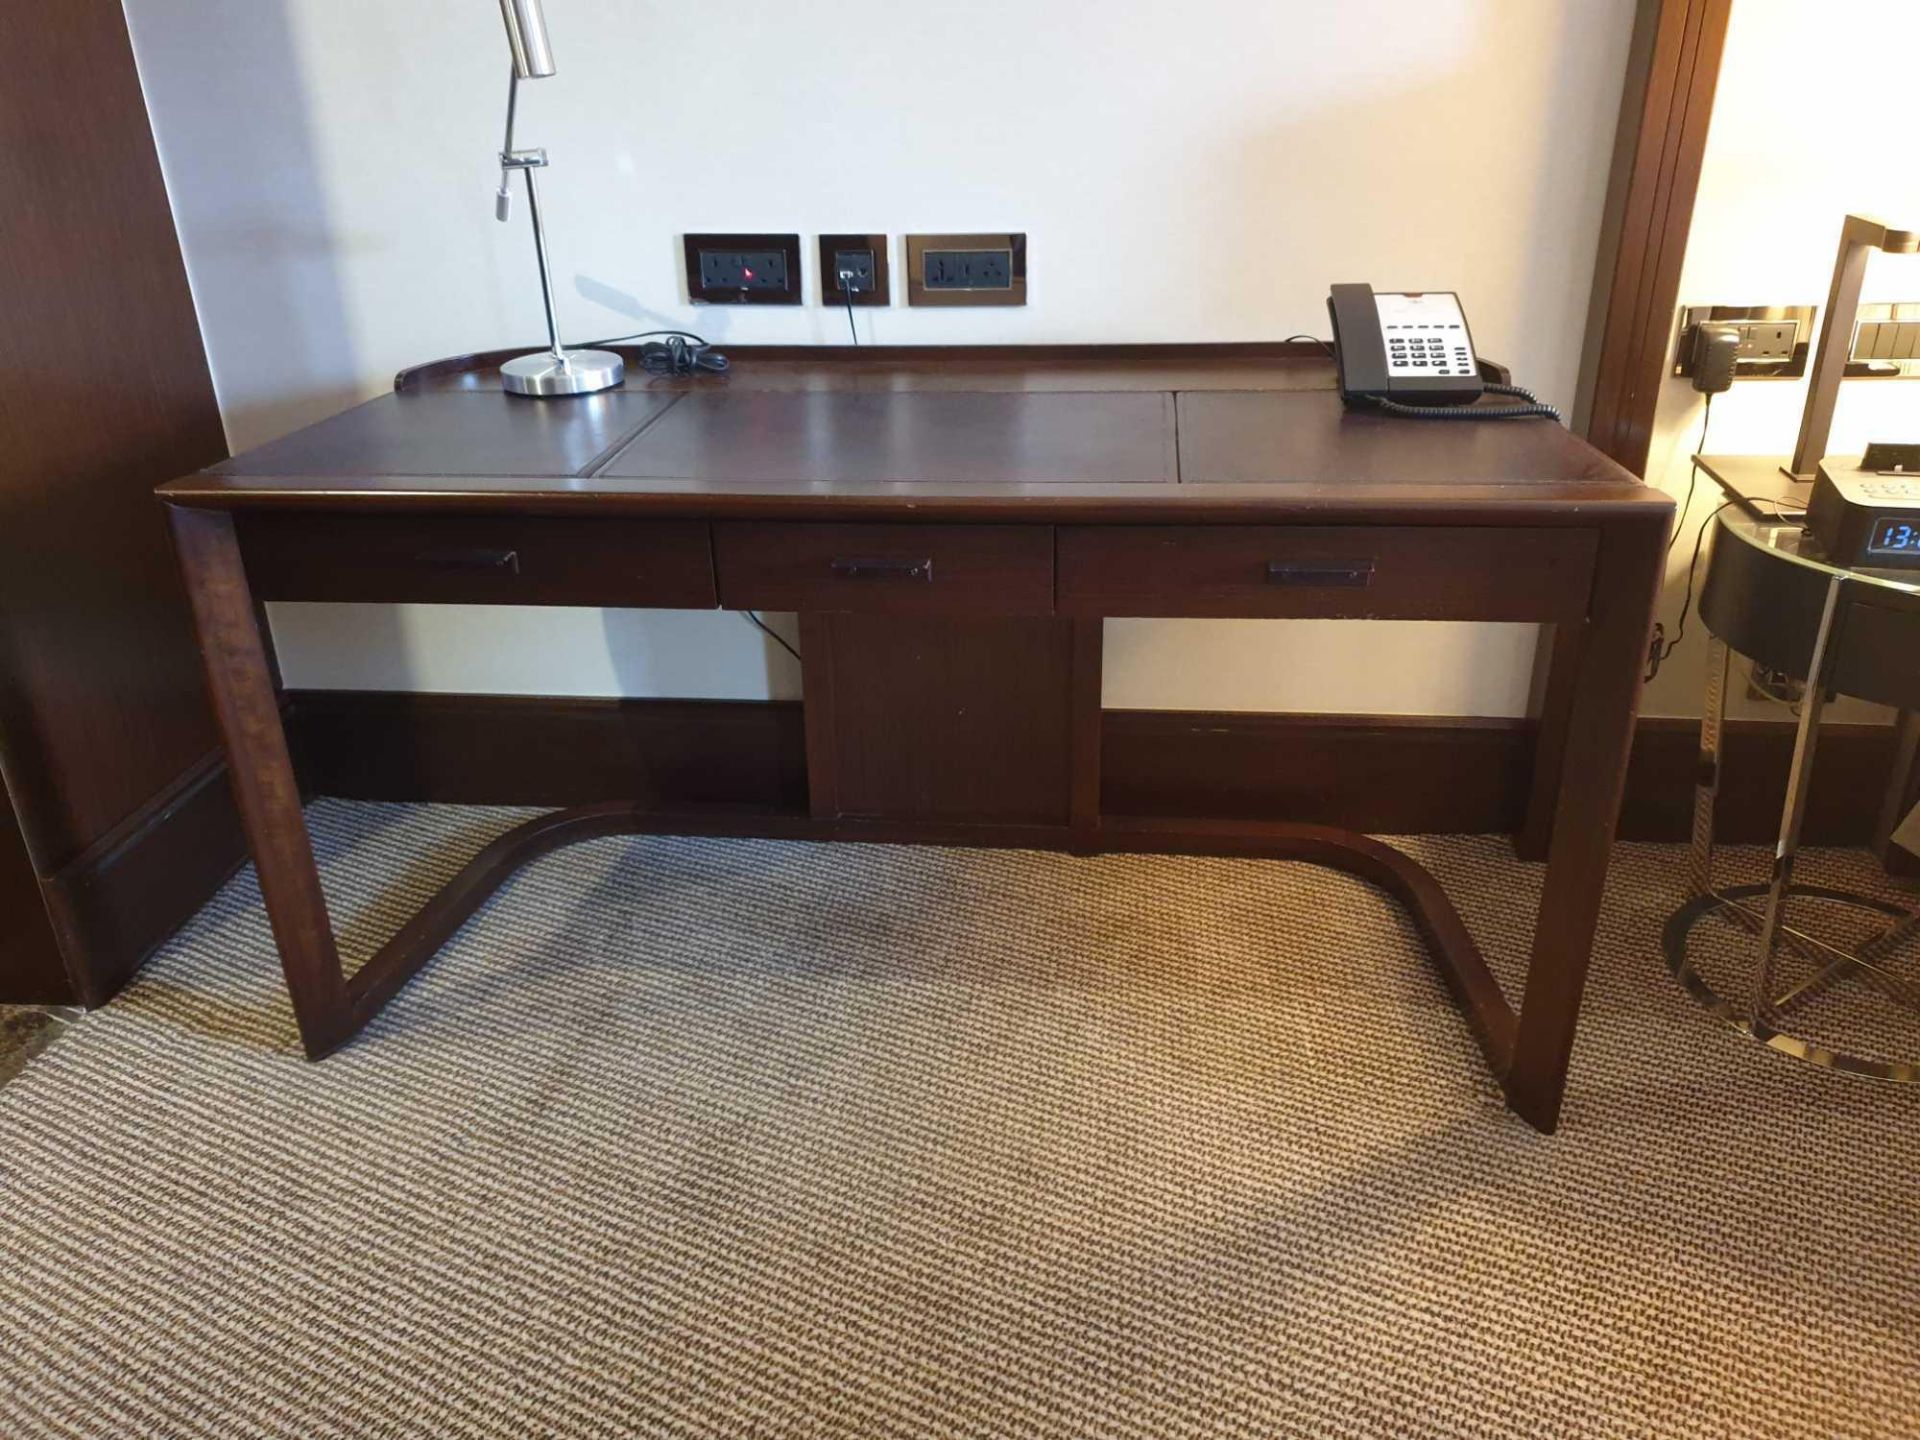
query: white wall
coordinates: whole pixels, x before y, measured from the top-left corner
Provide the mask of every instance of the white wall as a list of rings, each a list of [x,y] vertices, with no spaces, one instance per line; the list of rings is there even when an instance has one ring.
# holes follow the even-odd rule
[[[867,311],[863,337],[892,343],[1251,340],[1325,331],[1324,294],[1333,280],[1461,290],[1483,349],[1555,401],[1571,402],[1633,0],[1143,0],[1103,11],[1067,0],[843,0],[835,6],[547,0],[560,75],[523,90],[521,141],[552,150],[548,180],[563,328],[575,340],[658,325],[690,325],[722,341],[840,341],[843,311],[693,307],[683,302],[677,239],[686,230],[1025,230],[1031,237],[1031,302],[1025,310]],[[125,0],[222,404],[235,447],[250,446],[387,388],[394,370],[434,356],[537,339],[541,327],[525,224],[490,220],[506,55],[493,0]],[[558,693],[761,695],[794,691],[783,657],[736,617],[280,606],[275,624],[290,684]],[[1109,629],[1110,705],[1509,714],[1524,708],[1532,628],[1128,621]]]
[[[1876,215],[1898,225],[1920,226],[1920,171],[1893,104],[1864,95],[1829,104],[1810,78],[1867,72],[1889,57],[1920,55],[1920,5],[1911,0],[1737,0],[1733,10],[1681,284],[1680,304],[1825,304],[1843,216],[1850,211]],[[1785,455],[1793,449],[1806,396],[1805,380],[1741,382],[1714,401],[1707,449],[1715,453]],[[1920,437],[1920,382],[1845,382],[1829,448],[1836,454],[1857,453],[1867,440]],[[1667,380],[1658,407],[1648,477],[1683,498],[1705,403],[1684,378]],[[1649,687],[1643,709],[1653,715],[1698,715],[1704,683],[1705,642],[1695,616],[1686,640]],[[1697,530],[1724,497],[1704,475],[1670,561],[1663,617],[1670,634],[1680,614],[1687,567]],[[1920,301],[1920,257],[1873,257],[1868,270],[1865,299]],[[1778,714],[1767,702],[1736,700],[1734,714]],[[1834,718],[1866,718],[1879,712],[1851,704]]]

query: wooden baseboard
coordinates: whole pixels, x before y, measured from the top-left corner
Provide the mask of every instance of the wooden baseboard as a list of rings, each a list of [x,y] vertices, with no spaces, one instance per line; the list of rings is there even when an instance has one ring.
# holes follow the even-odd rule
[[[1524,815],[1537,731],[1531,722],[1439,717],[1400,718],[1112,711],[1105,722],[1103,806],[1114,813],[1232,818],[1298,819],[1382,834],[1517,832]],[[1804,833],[1808,844],[1860,845],[1869,842],[1894,758],[1889,727],[1833,724],[1823,730]],[[1636,728],[1618,834],[1624,840],[1683,842],[1691,833],[1694,779],[1699,764],[1699,723],[1691,720],[1647,719]],[[1717,811],[1718,835],[1731,843],[1766,843],[1777,836],[1794,736],[1790,723],[1736,720],[1726,727],[1726,770]]]
[[[4,783],[0,785],[0,1003],[27,1004],[69,1004],[77,1002],[79,992],[65,966],[28,852]]]
[[[799,702],[631,700],[320,691],[295,691],[287,695],[296,765],[308,794],[358,799],[563,806],[625,798],[671,805],[725,803],[804,811],[807,791],[803,718]]]
[[[1495,833],[1516,830],[1525,809],[1534,733],[1525,721],[1118,710],[1104,713],[1102,807],[1108,813],[1149,816],[1254,819],[1288,818],[1375,833]]]
[[[732,803],[794,811],[806,805],[804,725],[798,703],[571,699],[305,691],[289,695],[302,778],[311,793],[348,798],[562,806],[629,797],[661,804]],[[1102,805],[1111,814],[1213,818],[1281,818],[1338,825],[1371,833],[1511,833],[1524,813],[1535,731],[1528,722],[1450,718],[1299,716],[1122,710],[1104,715]],[[1824,731],[1806,831],[1809,843],[1860,844],[1869,840],[1891,760],[1891,734],[1883,727],[1838,725]],[[1635,738],[1620,832],[1623,839],[1677,841],[1688,836],[1698,744],[1696,721],[1646,720]],[[1764,842],[1775,835],[1792,741],[1790,725],[1748,721],[1728,725],[1728,776],[1721,799],[1721,836],[1732,842]]]
[[[148,804],[40,885],[72,980],[72,1000],[90,1007],[106,1002],[134,973],[147,956],[198,910],[247,857],[245,839],[231,794],[223,757],[217,753],[206,756]]]
[[[1891,777],[1894,737],[1890,726],[1836,724],[1822,727],[1803,835],[1809,844],[1862,845],[1869,842]],[[1643,719],[1638,726],[1631,759],[1619,835],[1628,840],[1682,840],[1691,833],[1692,786],[1699,764],[1699,721],[1681,719]],[[1738,843],[1771,843],[1777,837],[1794,739],[1792,723],[1772,721],[1730,721],[1726,728],[1723,777],[1717,812],[1719,837]]]

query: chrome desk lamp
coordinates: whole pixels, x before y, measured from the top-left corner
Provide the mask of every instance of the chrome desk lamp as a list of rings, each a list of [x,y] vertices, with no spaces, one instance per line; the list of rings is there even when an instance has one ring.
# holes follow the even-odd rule
[[[618,354],[600,350],[566,350],[561,343],[555,310],[547,246],[535,172],[549,163],[544,148],[514,149],[514,128],[518,86],[521,81],[553,76],[556,71],[540,0],[500,0],[512,59],[504,145],[500,155],[501,179],[495,205],[496,218],[505,223],[511,212],[510,172],[523,173],[539,268],[540,283],[550,344],[547,351],[517,357],[500,367],[504,388],[511,393],[539,397],[573,396],[601,391],[622,384],[625,364]]]

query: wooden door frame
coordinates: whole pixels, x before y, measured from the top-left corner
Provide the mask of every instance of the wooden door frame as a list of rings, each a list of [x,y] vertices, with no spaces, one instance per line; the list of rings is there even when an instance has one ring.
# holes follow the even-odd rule
[[[1632,472],[1644,475],[1678,296],[1681,269],[1691,225],[1732,0],[1641,0],[1631,47],[1593,285],[1574,423],[1592,444]]]

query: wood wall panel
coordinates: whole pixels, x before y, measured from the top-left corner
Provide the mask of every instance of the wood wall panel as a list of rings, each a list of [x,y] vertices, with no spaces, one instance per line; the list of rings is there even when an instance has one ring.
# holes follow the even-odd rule
[[[1631,50],[1597,260],[1575,422],[1594,445],[1636,475],[1645,473],[1656,407],[1673,334],[1681,268],[1690,231],[1732,0],[1642,0]]]
[[[7,216],[0,228],[0,589],[0,768],[37,874],[50,879],[208,758],[216,742],[187,611],[154,485],[224,458],[225,441],[120,0],[63,0],[58,6],[0,5],[0,151],[6,155]],[[0,999],[31,989],[26,949],[0,951]]]
[[[63,1003],[75,998],[75,988],[65,969],[24,842],[4,788],[0,786],[0,972],[6,976],[6,988],[0,992],[0,1003]]]

